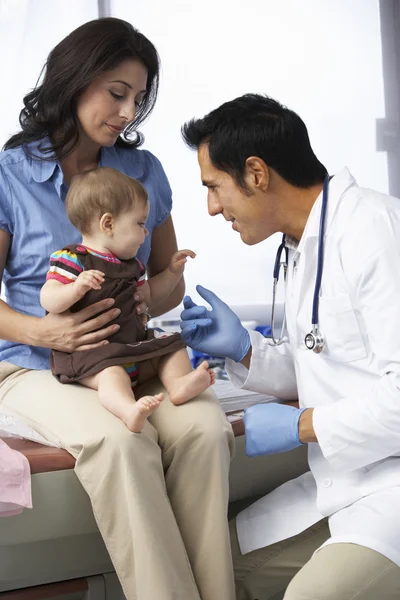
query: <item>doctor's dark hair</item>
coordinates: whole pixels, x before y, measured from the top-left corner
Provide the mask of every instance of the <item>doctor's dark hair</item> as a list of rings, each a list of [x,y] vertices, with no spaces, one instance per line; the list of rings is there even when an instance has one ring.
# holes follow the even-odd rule
[[[115,68],[126,59],[134,59],[140,61],[148,71],[146,93],[136,112],[135,119],[125,131],[125,138],[119,137],[115,143],[119,146],[134,148],[140,146],[144,139],[137,127],[146,119],[153,109],[157,97],[160,63],[158,54],[152,43],[128,22],[115,18],[103,18],[88,22],[77,28],[59,43],[50,53],[35,88],[23,98],[24,107],[20,113],[19,120],[22,130],[11,137],[4,146],[5,150],[25,145],[30,142],[41,140],[46,136],[51,137],[52,145],[39,148],[44,154],[57,155],[60,160],[69,155],[76,147],[79,141],[79,123],[77,115],[77,103],[79,98],[93,80],[102,73]]]
[[[317,158],[311,147],[306,126],[298,115],[270,97],[256,94],[248,94],[225,103],[201,119],[193,119],[182,126],[182,134],[187,146],[198,149],[201,144],[207,143],[211,162],[214,167],[231,175],[237,184],[246,191],[244,176],[246,159],[252,156],[259,157],[291,185],[303,188],[310,187],[323,181],[327,171]]]

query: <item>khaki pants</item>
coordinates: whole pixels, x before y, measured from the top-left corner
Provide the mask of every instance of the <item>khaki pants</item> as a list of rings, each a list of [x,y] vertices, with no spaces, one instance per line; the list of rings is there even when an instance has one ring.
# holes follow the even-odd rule
[[[227,517],[229,467],[234,441],[231,427],[226,419],[214,394],[210,390],[186,404],[175,406],[166,397],[141,434],[131,433],[120,420],[105,410],[99,403],[96,392],[79,385],[62,385],[47,371],[25,370],[1,361],[0,366],[0,405],[25,420],[49,441],[58,440],[76,459],[76,474],[90,498],[97,523],[128,600],[234,600],[234,587]],[[137,389],[137,396],[164,391],[156,379]]]
[[[298,535],[261,549],[242,555],[238,543],[235,519],[230,524],[231,540],[236,583],[236,600],[268,600],[283,597],[277,593],[286,590],[283,600],[400,600],[400,568],[382,555],[370,549],[354,544],[344,543],[328,545],[313,555],[316,549],[320,547],[330,536],[327,520],[324,519]]]

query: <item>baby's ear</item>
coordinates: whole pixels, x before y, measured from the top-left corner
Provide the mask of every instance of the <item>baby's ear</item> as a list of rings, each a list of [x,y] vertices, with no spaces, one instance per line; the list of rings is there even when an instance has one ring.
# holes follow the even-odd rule
[[[101,232],[106,234],[108,235],[112,235],[114,231],[115,221],[113,215],[110,213],[104,213],[101,217],[99,223],[99,227]]]

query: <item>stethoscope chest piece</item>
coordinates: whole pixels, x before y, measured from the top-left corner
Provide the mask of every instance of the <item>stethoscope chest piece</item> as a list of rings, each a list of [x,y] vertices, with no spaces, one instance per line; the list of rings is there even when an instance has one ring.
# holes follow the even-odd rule
[[[321,353],[325,346],[325,340],[323,335],[318,328],[314,327],[313,326],[313,330],[305,336],[304,342],[307,349],[311,350],[317,354]]]

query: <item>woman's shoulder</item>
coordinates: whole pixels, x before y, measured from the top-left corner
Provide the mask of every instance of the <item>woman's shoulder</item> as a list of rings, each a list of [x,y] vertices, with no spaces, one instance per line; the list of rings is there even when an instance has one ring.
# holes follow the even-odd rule
[[[25,163],[28,161],[28,157],[21,146],[15,148],[4,150],[0,152],[0,166],[4,169],[8,168],[21,163]]]
[[[140,170],[145,175],[152,174],[161,177],[165,177],[164,170],[160,161],[153,153],[146,149],[130,148],[118,146],[114,146],[114,150],[124,167],[124,171],[129,175],[138,178],[137,171]]]
[[[42,140],[31,142],[12,148],[0,152],[0,171],[11,174],[12,173],[21,181],[28,179],[40,169],[43,162],[41,159],[42,154],[40,149],[40,145],[45,139]]]

